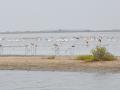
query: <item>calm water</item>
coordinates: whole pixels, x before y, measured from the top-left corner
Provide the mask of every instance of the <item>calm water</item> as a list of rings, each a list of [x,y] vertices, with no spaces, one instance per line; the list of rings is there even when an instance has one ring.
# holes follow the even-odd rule
[[[98,73],[94,73],[76,72],[52,72],[34,71],[29,71],[31,72],[25,71],[0,71],[0,90],[120,90],[120,75],[119,73],[115,74],[109,73],[101,73],[103,72]]]
[[[90,50],[94,48],[98,45],[104,46],[105,47],[111,52],[116,55],[120,55],[119,49],[120,47],[120,32],[79,32],[77,33],[36,33],[12,34],[0,34],[0,54],[3,55],[39,55],[70,55],[85,54],[89,54]]]

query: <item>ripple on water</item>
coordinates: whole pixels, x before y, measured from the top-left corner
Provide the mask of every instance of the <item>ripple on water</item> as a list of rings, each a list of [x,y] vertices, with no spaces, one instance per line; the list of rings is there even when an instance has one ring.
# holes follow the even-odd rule
[[[119,90],[120,88],[120,84],[119,86],[120,80],[120,74],[118,73],[113,73],[115,74],[109,73],[96,73],[76,72],[57,72],[39,71],[0,71],[0,90],[81,90],[101,90]]]

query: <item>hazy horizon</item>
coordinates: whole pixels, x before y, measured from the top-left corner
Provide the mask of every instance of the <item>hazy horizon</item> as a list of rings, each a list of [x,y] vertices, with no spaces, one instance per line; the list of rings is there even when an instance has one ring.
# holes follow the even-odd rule
[[[120,14],[119,9],[120,11],[120,4],[119,6],[120,1],[118,0],[74,0],[0,0],[0,12],[1,10],[0,17],[0,31],[30,31],[49,30],[60,30],[58,29],[67,30],[82,30],[86,29],[95,30],[105,30],[120,29]]]

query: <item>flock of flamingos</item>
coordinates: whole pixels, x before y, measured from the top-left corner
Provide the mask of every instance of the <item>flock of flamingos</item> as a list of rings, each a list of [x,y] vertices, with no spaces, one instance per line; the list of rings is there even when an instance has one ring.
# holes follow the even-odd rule
[[[42,49],[43,47],[44,49],[49,47],[53,51],[55,55],[59,55],[61,50],[59,49],[62,47],[67,47],[67,49],[63,48],[62,50],[64,50],[66,52],[72,50],[73,53],[75,47],[77,47],[81,45],[86,46],[86,48],[90,46],[91,44],[100,45],[105,41],[107,40],[111,42],[115,40],[115,38],[114,37],[110,37],[96,36],[90,36],[86,37],[82,36],[75,36],[73,37],[61,37],[57,38],[51,37],[46,38],[38,37],[34,37],[30,38],[32,37],[15,38],[0,38],[0,55],[11,55],[11,53],[5,53],[6,51],[4,50],[14,49],[10,52],[15,52],[16,47],[17,48],[19,48],[23,49],[24,52],[23,55],[39,55],[38,51],[39,50],[39,52],[41,52],[43,51]],[[12,43],[12,45],[11,45],[7,43]],[[21,43],[20,45],[16,43]],[[40,50],[40,49],[37,48],[41,48],[41,50],[41,51]]]

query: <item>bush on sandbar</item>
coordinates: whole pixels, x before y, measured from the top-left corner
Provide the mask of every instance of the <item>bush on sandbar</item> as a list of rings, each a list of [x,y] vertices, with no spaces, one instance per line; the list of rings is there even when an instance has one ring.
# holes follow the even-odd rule
[[[91,51],[93,56],[94,56],[95,61],[111,61],[116,59],[114,55],[107,51],[108,50],[104,47],[97,46],[96,48]]]
[[[78,61],[79,60],[90,61],[111,61],[116,59],[114,55],[107,51],[108,50],[104,47],[97,46],[96,48],[91,50],[92,55],[83,55],[77,56]]]

